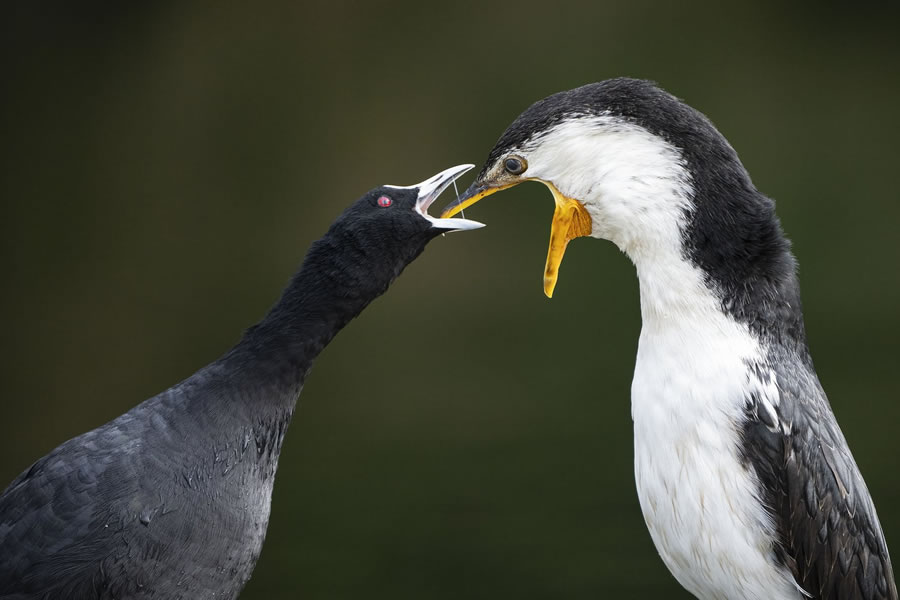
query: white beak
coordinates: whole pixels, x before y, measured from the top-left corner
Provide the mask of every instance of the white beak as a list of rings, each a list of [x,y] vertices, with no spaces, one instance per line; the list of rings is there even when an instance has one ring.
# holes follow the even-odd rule
[[[484,227],[484,223],[461,218],[439,218],[429,215],[427,211],[441,193],[445,190],[459,177],[473,168],[473,164],[464,164],[449,168],[416,185],[403,186],[407,189],[418,189],[418,195],[415,206],[416,212],[431,223],[433,228],[451,231],[468,230]],[[385,186],[399,188],[402,186]]]

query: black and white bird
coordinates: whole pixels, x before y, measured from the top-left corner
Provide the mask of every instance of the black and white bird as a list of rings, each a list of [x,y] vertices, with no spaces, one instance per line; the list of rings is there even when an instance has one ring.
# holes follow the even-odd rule
[[[661,558],[682,586],[701,599],[898,599],[886,543],[870,495],[816,375],[806,342],[795,261],[769,198],[758,192],[732,147],[705,116],[649,82],[622,77],[551,95],[528,108],[502,134],[472,186],[443,213],[449,217],[491,193],[531,180],[547,184],[556,202],[544,279],[545,294],[552,295],[567,242],[586,235],[612,241],[634,262],[639,279],[642,325],[631,392],[637,491],[645,520]]]
[[[434,237],[446,231],[480,228],[481,224],[463,219],[442,220],[426,213],[437,196],[472,165],[462,165],[442,172],[416,186],[375,188],[349,207],[310,248],[301,267],[265,319],[249,329],[230,351],[192,376],[106,424],[63,443],[16,478],[0,496],[0,600],[234,599],[249,579],[261,550],[269,520],[272,489],[282,442],[305,378],[318,354],[345,325],[381,294]]]

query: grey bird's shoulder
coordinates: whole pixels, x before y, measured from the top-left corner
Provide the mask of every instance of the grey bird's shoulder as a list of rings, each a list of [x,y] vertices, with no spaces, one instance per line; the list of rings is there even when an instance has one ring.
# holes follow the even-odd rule
[[[93,431],[66,442],[36,462],[12,482],[0,498],[0,552],[5,558],[0,573],[0,597],[5,591],[23,589],[39,593],[78,589],[80,580],[87,586],[93,567],[102,555],[103,539],[111,534],[110,526],[120,530],[121,516],[110,514],[109,510],[118,505],[114,498],[126,497],[134,491],[128,474],[131,469],[128,460],[111,452],[97,452],[95,445],[102,432]],[[52,547],[46,548],[48,531],[53,532]]]
[[[0,566],[0,598],[9,590],[29,589],[38,594],[64,594],[58,597],[82,597],[78,591],[98,583],[96,571],[103,559],[109,556],[110,539],[127,535],[128,529],[136,526],[146,489],[161,489],[164,483],[158,480],[155,487],[147,485],[146,478],[158,476],[158,469],[147,469],[148,455],[144,447],[157,445],[166,435],[166,421],[157,419],[161,397],[157,395],[113,420],[63,443],[35,462],[12,481],[0,496],[0,556],[5,557]]]

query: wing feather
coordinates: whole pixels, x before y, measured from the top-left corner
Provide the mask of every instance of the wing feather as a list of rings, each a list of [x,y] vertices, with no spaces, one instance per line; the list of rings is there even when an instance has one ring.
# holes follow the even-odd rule
[[[771,511],[779,538],[775,552],[776,558],[789,569],[798,584],[814,598],[825,600],[897,600],[898,596],[887,546],[870,494],[816,377],[802,360],[773,360],[779,395],[776,408],[777,422],[773,428],[770,416],[761,416],[766,409],[759,398],[749,398],[743,431],[745,459],[758,476],[761,486],[761,496]]]

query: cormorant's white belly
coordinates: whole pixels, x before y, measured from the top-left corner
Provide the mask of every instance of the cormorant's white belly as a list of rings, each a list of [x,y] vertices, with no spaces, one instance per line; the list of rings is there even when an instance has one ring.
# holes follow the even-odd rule
[[[746,329],[722,313],[708,313],[697,319],[645,320],[641,335],[632,390],[636,485],[644,517],[655,545],[666,565],[682,586],[702,600],[747,599],[774,600],[803,598],[787,570],[774,561],[773,544],[775,534],[772,520],[759,503],[756,476],[740,462],[739,431],[745,399],[752,390],[777,403],[777,388],[763,385],[747,367],[748,361],[759,362],[760,348]]]

